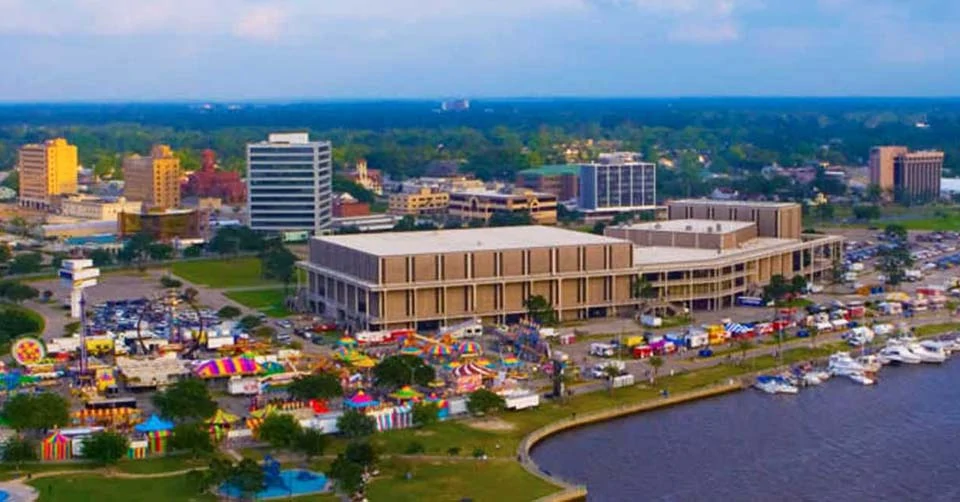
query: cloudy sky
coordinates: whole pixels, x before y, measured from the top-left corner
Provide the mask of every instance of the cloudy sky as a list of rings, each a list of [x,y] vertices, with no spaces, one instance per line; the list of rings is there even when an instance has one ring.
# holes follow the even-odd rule
[[[0,101],[284,99],[533,96],[832,95],[957,95],[960,82],[960,0],[0,0]]]

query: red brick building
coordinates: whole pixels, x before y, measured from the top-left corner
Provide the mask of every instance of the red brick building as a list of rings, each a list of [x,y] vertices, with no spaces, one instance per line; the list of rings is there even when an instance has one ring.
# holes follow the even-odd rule
[[[339,218],[363,216],[367,216],[371,214],[370,208],[369,204],[363,203],[358,201],[348,194],[340,194],[334,197],[333,204],[333,217]]]
[[[208,149],[202,152],[202,166],[200,170],[191,174],[181,189],[184,196],[213,197],[221,199],[225,203],[230,204],[243,203],[246,199],[246,185],[237,172],[218,170],[216,166],[216,153]]]

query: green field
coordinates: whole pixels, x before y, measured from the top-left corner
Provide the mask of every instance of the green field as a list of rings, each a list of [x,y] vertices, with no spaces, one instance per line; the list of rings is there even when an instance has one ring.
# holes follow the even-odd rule
[[[28,483],[37,489],[39,502],[88,502],[111,501],[166,502],[172,501],[197,502],[215,501],[215,496],[199,494],[197,488],[191,485],[186,474],[165,478],[141,479],[126,479],[114,478],[108,479],[99,475],[72,475],[68,476],[37,479]]]
[[[368,498],[373,501],[411,502],[472,500],[476,502],[525,502],[557,492],[557,488],[526,472],[518,463],[510,461],[447,461],[413,462],[392,459],[383,463],[381,470],[383,474],[370,484],[367,491]],[[411,473],[411,479],[406,479],[406,472]]]
[[[284,305],[285,296],[284,289],[278,289],[248,290],[240,291],[228,291],[223,294],[234,301],[249,308],[257,310],[271,317],[280,318],[291,315],[291,313]]]
[[[214,288],[231,288],[275,285],[276,281],[265,279],[261,276],[261,261],[255,257],[240,257],[242,258],[218,259],[180,262],[172,264],[172,270],[173,274],[193,283]]]

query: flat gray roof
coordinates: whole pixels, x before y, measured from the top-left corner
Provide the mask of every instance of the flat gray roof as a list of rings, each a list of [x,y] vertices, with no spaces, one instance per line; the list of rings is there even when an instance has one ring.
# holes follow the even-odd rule
[[[319,241],[328,242],[363,252],[379,256],[390,256],[438,253],[537,248],[546,247],[624,243],[628,241],[576,231],[547,226],[525,226],[422,231],[376,233],[315,237]]]
[[[741,247],[722,250],[659,246],[634,246],[634,262],[636,267],[645,267],[663,264],[675,264],[687,262],[699,262],[717,259],[727,259],[740,256],[747,256],[755,252],[772,250],[778,248],[786,248],[793,245],[798,245],[804,242],[799,239],[757,238],[744,243]]]
[[[780,208],[794,206],[799,206],[799,203],[789,202],[746,201],[734,200],[736,201],[716,200],[703,198],[701,199],[684,199],[668,201],[666,205],[675,204],[718,206],[746,206],[776,208]]]
[[[675,232],[708,233],[726,233],[754,226],[755,222],[729,221],[719,221],[695,219],[679,219],[654,222],[649,222],[626,225],[627,229],[648,230],[655,230]]]

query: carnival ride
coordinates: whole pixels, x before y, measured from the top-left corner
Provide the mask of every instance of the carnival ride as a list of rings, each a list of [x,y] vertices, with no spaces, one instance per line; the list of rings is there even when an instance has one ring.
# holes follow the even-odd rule
[[[183,356],[188,358],[198,349],[206,345],[206,334],[203,315],[192,294],[187,292],[179,293],[174,290],[169,290],[152,298],[142,298],[143,306],[139,313],[136,325],[137,343],[142,354],[150,353],[145,344],[144,330],[145,321],[149,322],[148,316],[157,311],[159,306],[164,312],[166,324],[168,331],[168,341],[175,344],[179,344],[183,349]],[[188,341],[183,335],[183,329],[176,314],[176,308],[182,304],[191,308],[198,324],[198,327]]]

